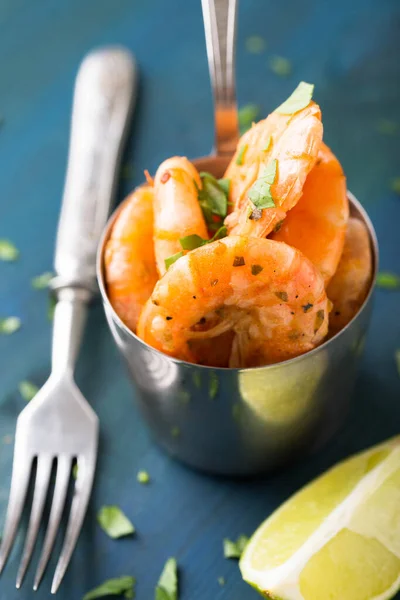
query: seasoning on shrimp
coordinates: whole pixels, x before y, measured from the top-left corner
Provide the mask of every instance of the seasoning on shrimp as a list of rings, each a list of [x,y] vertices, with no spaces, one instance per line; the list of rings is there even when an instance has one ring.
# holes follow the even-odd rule
[[[195,249],[175,263],[158,283],[153,294],[159,303],[157,308],[150,299],[143,310],[137,333],[143,340],[159,350],[177,358],[211,366],[249,367],[278,362],[296,356],[313,348],[324,340],[328,327],[328,302],[322,277],[314,265],[299,251],[285,244],[264,239],[229,236],[223,239]],[[236,257],[243,257],[245,264],[238,269],[233,266]],[[308,303],[313,307],[305,314],[300,308]],[[254,277],[254,266],[261,267],[256,269],[258,275]],[[164,320],[166,315],[174,317],[169,321]],[[195,294],[197,302],[190,301]]]

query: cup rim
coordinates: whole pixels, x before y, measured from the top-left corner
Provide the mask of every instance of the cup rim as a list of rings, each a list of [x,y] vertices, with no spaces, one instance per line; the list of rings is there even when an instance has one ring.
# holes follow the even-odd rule
[[[106,287],[104,275],[104,252],[106,243],[109,238],[113,224],[129,198],[129,196],[120,203],[110,216],[101,236],[96,255],[96,277],[103,303],[111,314],[113,319],[128,337],[132,338],[148,349],[158,354],[165,359],[169,359],[176,364],[207,370],[226,372],[253,372],[258,370],[275,369],[299,362],[323,350],[329,345],[337,341],[359,319],[369,303],[374,290],[379,263],[379,248],[376,233],[369,215],[354,195],[347,189],[347,194],[350,205],[362,219],[367,227],[370,238],[373,262],[373,271],[369,290],[359,310],[344,328],[318,346],[305,353],[287,360],[262,366],[241,368],[237,367],[214,367],[188,362],[168,355],[146,343],[126,326],[114,309],[108,297]]]

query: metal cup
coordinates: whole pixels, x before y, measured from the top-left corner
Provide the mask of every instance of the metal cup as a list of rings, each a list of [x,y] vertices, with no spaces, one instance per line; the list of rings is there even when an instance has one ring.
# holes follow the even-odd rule
[[[144,418],[158,443],[173,456],[193,467],[216,474],[243,476],[266,472],[319,447],[337,431],[349,406],[371,311],[373,289],[378,263],[378,247],[373,225],[358,201],[349,193],[351,214],[365,223],[369,232],[373,258],[373,274],[370,291],[358,313],[343,330],[314,350],[296,358],[281,363],[258,368],[237,369],[204,367],[171,358],[150,347],[127,328],[115,312],[109,301],[104,280],[103,263],[104,247],[109,237],[111,228],[121,208],[114,213],[107,226],[99,249],[97,261],[97,275],[107,319],[113,336],[126,363],[135,391],[135,397]],[[205,166],[197,160],[197,168]]]

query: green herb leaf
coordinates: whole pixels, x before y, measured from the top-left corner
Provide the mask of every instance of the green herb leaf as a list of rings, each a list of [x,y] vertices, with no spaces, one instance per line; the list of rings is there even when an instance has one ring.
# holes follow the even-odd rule
[[[303,82],[302,81],[287,100],[278,107],[275,111],[281,114],[291,115],[301,110],[307,106],[311,101],[314,89],[314,85]]]
[[[395,360],[397,368],[398,373],[400,377],[400,349],[399,349],[395,351]]]
[[[399,124],[394,121],[384,118],[380,118],[382,119],[379,119],[376,126],[378,132],[384,135],[395,135],[399,129]]]
[[[240,147],[235,163],[239,166],[243,165],[244,156],[247,150],[248,146],[248,144],[244,144]]]
[[[217,180],[212,174],[205,172],[200,172],[200,176],[202,183],[202,188],[198,190],[198,199],[207,222],[212,219],[211,215],[215,215],[225,219],[227,212],[227,199],[228,193],[226,190],[227,184],[227,180]]]
[[[141,470],[143,471],[139,471],[137,475],[137,481],[142,484],[148,484],[150,481],[150,477],[147,471],[145,471]]]
[[[180,243],[183,249],[188,251],[193,250],[207,243],[207,241],[196,234],[192,234],[180,239]]]
[[[172,557],[167,560],[155,590],[155,600],[178,600],[178,572],[176,559]]]
[[[218,183],[220,187],[224,192],[226,196],[227,197],[228,197],[230,189],[231,180],[228,178],[222,178],[218,180]]]
[[[380,272],[377,274],[376,283],[377,287],[388,290],[396,290],[400,289],[400,276],[394,273],[388,272]]]
[[[0,239],[0,260],[5,261],[15,261],[19,256],[19,252],[13,243],[8,240],[4,239]]]
[[[221,577],[218,577],[218,582],[220,586],[224,586],[226,582],[224,577],[223,576],[219,576]]]
[[[275,180],[277,169],[277,160],[273,158],[264,169],[261,175],[255,182],[250,189],[248,193],[248,197],[257,209],[262,209],[275,206],[275,203],[272,197],[271,191],[271,187]]]
[[[103,506],[98,513],[97,518],[99,524],[104,531],[112,538],[116,539],[134,533],[135,529],[133,525],[118,506],[113,505],[109,506]]]
[[[247,51],[248,52],[254,54],[260,54],[264,51],[266,47],[266,43],[263,37],[262,37],[258,35],[252,35],[247,38],[245,42],[245,47]]]
[[[34,289],[44,289],[48,287],[50,282],[53,278],[53,273],[49,272],[44,272],[44,273],[35,277],[31,280],[31,284]]]
[[[127,576],[121,576],[121,577],[110,579],[106,581],[88,593],[83,598],[83,600],[95,600],[107,596],[123,596],[126,598],[134,598],[134,588],[136,581],[135,577]]]
[[[179,258],[183,256],[183,252],[179,252],[165,259],[165,266],[167,270],[168,270],[171,265],[176,262]]]
[[[223,542],[223,549],[225,558],[234,558],[239,559],[244,551],[248,543],[249,539],[246,535],[240,535],[236,541],[236,542],[230,540],[226,538]]]
[[[28,402],[33,399],[33,398],[37,393],[39,390],[38,386],[29,381],[25,380],[25,381],[20,382],[18,388],[21,395],[23,399],[27,402]]]
[[[218,393],[219,386],[219,382],[218,377],[215,372],[211,372],[210,375],[209,391],[209,395],[211,399],[215,399]]]
[[[21,320],[17,317],[11,316],[13,317],[9,317],[2,319],[0,319],[0,334],[4,335],[8,335],[12,334],[21,328]]]
[[[399,194],[400,196],[400,177],[396,177],[391,180],[391,190],[397,194]]]
[[[241,107],[238,112],[238,118],[240,130],[242,134],[250,128],[254,122],[258,119],[260,111],[259,107],[257,105],[249,103]]]
[[[269,61],[269,65],[272,71],[277,75],[281,77],[286,77],[290,75],[292,71],[292,67],[290,61],[284,57],[278,56],[272,56]]]

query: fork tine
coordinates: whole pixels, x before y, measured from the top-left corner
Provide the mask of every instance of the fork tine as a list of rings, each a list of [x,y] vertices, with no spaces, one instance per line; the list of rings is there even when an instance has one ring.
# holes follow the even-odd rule
[[[72,461],[70,457],[60,456],[58,460],[55,486],[50,515],[42,552],[37,569],[34,581],[33,590],[37,590],[47,565],[58,531],[65,503],[70,476],[71,466]]]
[[[30,517],[25,543],[20,565],[17,576],[16,585],[18,590],[20,587],[29,564],[36,541],[39,528],[41,521],[51,473],[52,465],[54,457],[50,455],[39,455],[37,461],[36,477],[34,487],[34,492]]]
[[[95,470],[96,457],[95,455],[88,459],[85,456],[78,460],[78,471],[74,494],[71,507],[64,544],[62,550],[55,572],[51,589],[52,594],[56,593],[65,573],[78,538],[87,508],[91,492]]]
[[[6,518],[2,542],[0,550],[0,573],[2,572],[15,539],[17,530],[20,520],[25,500],[29,483],[33,457],[28,457],[14,451],[14,455],[12,475],[10,492]],[[15,443],[15,448],[17,448],[17,439]]]

